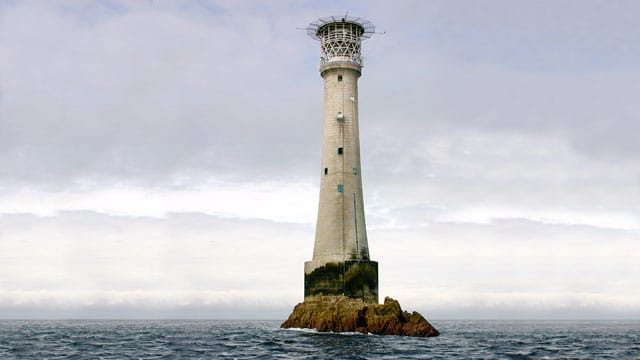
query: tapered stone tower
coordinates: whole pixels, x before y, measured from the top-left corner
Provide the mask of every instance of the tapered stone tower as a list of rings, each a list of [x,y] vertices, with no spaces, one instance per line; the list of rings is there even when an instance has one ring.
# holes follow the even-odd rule
[[[361,298],[367,302],[378,302],[378,263],[370,260],[364,212],[359,137],[358,108],[358,81],[363,65],[360,44],[374,33],[374,26],[368,20],[344,15],[322,18],[310,24],[306,31],[312,38],[321,41],[320,73],[324,81],[323,142],[319,206],[313,256],[312,260],[305,263],[305,298],[316,295],[344,295],[354,298]]]

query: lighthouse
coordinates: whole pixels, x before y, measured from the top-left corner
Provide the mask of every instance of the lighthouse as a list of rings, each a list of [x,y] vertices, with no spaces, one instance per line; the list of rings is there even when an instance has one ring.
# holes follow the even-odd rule
[[[363,200],[362,169],[360,154],[358,105],[358,80],[362,73],[363,63],[361,52],[362,41],[371,37],[375,29],[372,23],[364,19],[345,15],[322,18],[311,23],[306,29],[309,36],[319,41],[321,50],[319,71],[324,83],[323,129],[322,156],[320,172],[320,194],[314,246],[312,260],[304,263],[305,298],[320,295],[344,295],[351,298],[359,298],[369,303],[378,303],[378,263],[370,260]]]

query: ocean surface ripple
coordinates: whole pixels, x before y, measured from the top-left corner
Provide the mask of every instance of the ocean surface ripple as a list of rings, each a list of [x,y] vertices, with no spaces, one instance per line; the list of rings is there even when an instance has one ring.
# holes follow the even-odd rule
[[[171,359],[177,358],[196,359],[617,359],[640,359],[640,321],[431,321],[443,334],[435,338],[416,338],[354,334],[319,333],[307,330],[279,330],[279,321],[181,320],[0,320],[0,359],[36,358],[41,359]]]

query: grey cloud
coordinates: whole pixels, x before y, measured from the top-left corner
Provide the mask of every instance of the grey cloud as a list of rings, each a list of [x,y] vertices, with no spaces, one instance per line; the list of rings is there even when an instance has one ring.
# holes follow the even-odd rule
[[[637,224],[640,194],[638,68],[636,5],[620,1],[604,8],[598,3],[547,2],[526,4],[486,1],[481,8],[464,3],[409,1],[401,3],[334,3],[328,11],[323,5],[255,2],[184,2],[80,2],[71,4],[18,2],[1,4],[0,191],[8,195],[18,187],[91,192],[84,181],[101,189],[120,185],[189,186],[213,177],[229,181],[316,181],[320,149],[322,81],[317,72],[317,44],[295,29],[318,16],[345,11],[371,19],[387,34],[365,42],[366,65],[360,84],[360,113],[366,202],[372,254],[381,264],[381,290],[400,298],[405,306],[444,317],[495,316],[500,314],[638,316],[637,292],[630,292],[637,277],[637,229],[623,230],[600,219],[570,226],[575,216],[610,217]],[[187,317],[255,308],[284,316],[282,302],[293,304],[301,297],[301,264],[311,256],[312,226],[252,220],[225,219],[197,214],[171,214],[162,219],[75,212],[46,218],[26,214],[0,215],[0,273],[3,316],[14,314],[139,314],[140,304],[155,298],[160,307],[143,315],[174,314]],[[516,212],[507,221],[489,212],[484,225],[454,214],[481,206],[567,215],[566,223],[550,225]],[[223,299],[254,301],[241,309],[217,300]],[[559,304],[577,304],[573,314]],[[527,284],[544,282],[544,286],[532,290]],[[540,299],[540,304],[522,303],[523,299]],[[47,308],[53,299],[60,307]]]
[[[390,72],[383,70],[389,64],[381,64],[374,69],[370,66],[367,82],[372,85],[363,87],[361,98],[364,139],[374,131],[409,142],[416,141],[430,133],[445,132],[455,129],[477,129],[491,131],[511,131],[534,134],[560,135],[567,139],[577,150],[590,157],[612,159],[619,158],[636,160],[635,153],[640,151],[638,137],[640,109],[633,95],[639,91],[637,77],[634,72],[619,72],[613,68],[610,73],[566,75],[520,73],[489,66],[473,66],[457,67],[439,62],[435,64],[424,64],[425,70],[416,69],[416,73]],[[403,64],[393,64],[392,68],[402,68]],[[391,86],[383,86],[378,84],[396,84]]]
[[[410,142],[428,133],[466,128],[496,131],[504,130],[565,136],[578,151],[588,156],[610,160],[622,158],[637,158],[640,111],[635,96],[638,91],[638,61],[640,54],[634,44],[640,33],[632,14],[637,10],[636,4],[618,3],[608,6],[594,2],[543,2],[514,4],[491,0],[475,7],[466,3],[434,2],[410,2],[402,9],[394,10],[395,5],[381,3],[376,5],[391,14],[380,19],[403,17],[405,24],[367,43],[368,62],[365,71],[366,85],[361,88],[361,112],[364,132],[368,121],[374,130]]]
[[[406,142],[398,141],[396,136],[378,135],[363,141],[365,194],[368,215],[372,216],[368,223],[376,227],[394,220],[410,226],[425,222],[436,221],[445,215],[480,207],[488,217],[493,210],[517,217],[536,216],[563,217],[557,221],[570,221],[589,216],[595,221],[610,216],[624,216],[631,227],[640,224],[638,201],[640,197],[640,174],[636,159],[612,161],[590,158],[579,153],[561,136],[537,135],[511,131],[449,131],[422,135],[421,139]],[[372,149],[368,147],[369,141],[378,142],[378,147]]]
[[[0,160],[2,181],[43,186],[72,186],[85,177],[107,182],[171,183],[176,176],[197,178],[211,176],[240,180],[289,176],[314,177],[319,156],[322,83],[316,71],[318,45],[295,28],[317,16],[318,9],[297,5],[285,16],[281,11],[291,3],[264,7],[258,3],[156,4],[88,4],[62,9],[53,4],[19,3],[4,5],[2,57],[3,89],[0,124]],[[638,55],[629,44],[638,30],[625,14],[633,13],[622,3],[603,9],[593,4],[576,8],[567,4],[553,4],[558,16],[549,19],[544,6],[529,4],[510,5],[492,1],[481,8],[445,3],[406,2],[402,7],[383,3],[366,7],[351,4],[389,33],[365,42],[366,65],[361,84],[361,114],[364,154],[386,151],[375,135],[382,133],[405,144],[417,141],[425,134],[463,128],[563,135],[587,157],[630,158],[638,149],[638,106],[633,95],[638,92],[636,67]],[[549,64],[545,70],[524,64],[535,61]],[[376,166],[374,158],[367,163]]]
[[[62,183],[88,176],[108,178],[128,177],[132,181],[164,181],[176,173],[193,171],[228,177],[240,173],[242,177],[272,176],[271,172],[303,166],[314,150],[306,145],[320,126],[319,102],[307,112],[310,87],[297,79],[302,71],[315,78],[313,69],[303,69],[291,53],[290,47],[307,40],[295,31],[264,31],[272,27],[270,21],[255,14],[245,14],[235,18],[215,17],[204,20],[192,13],[170,14],[151,10],[104,16],[90,26],[50,8],[17,4],[8,8],[3,25],[6,36],[2,46],[10,56],[4,58],[0,161],[5,181]],[[286,28],[291,22],[277,25]]]
[[[181,6],[116,3],[111,7],[86,5],[82,11],[35,3],[4,5],[2,56],[3,92],[0,109],[0,183],[7,193],[16,187],[75,188],[84,181],[99,186],[128,183],[158,186],[187,186],[215,176],[233,182],[300,178],[315,182],[320,148],[322,83],[316,71],[318,45],[294,28],[318,15],[315,8],[295,5],[293,13],[282,14],[282,8],[291,4],[264,7],[257,2]],[[364,43],[366,65],[360,85],[361,138],[367,203],[373,220],[409,212],[417,219],[473,205],[508,206],[631,213],[638,212],[640,153],[637,70],[628,60],[638,58],[634,51],[613,54],[590,67],[588,53],[610,53],[610,47],[625,48],[637,30],[626,14],[624,3],[604,9],[592,4],[574,9],[564,3],[556,7],[559,17],[549,18],[544,7],[536,4],[510,5],[492,1],[483,9],[441,2],[407,2],[402,6],[382,3],[354,8],[389,32]],[[519,57],[495,56],[509,51],[519,38],[535,38],[535,47],[521,46]],[[557,61],[551,69],[518,65],[531,59],[525,55]],[[570,53],[584,54],[582,65],[569,68],[566,62]],[[551,38],[565,46],[553,52],[543,40]],[[478,58],[459,58],[460,52],[477,52]],[[594,21],[604,26],[592,29],[587,25]],[[431,209],[421,214],[409,209]]]
[[[634,15],[639,9],[637,4],[619,1],[605,3],[594,1],[542,1],[527,3],[513,3],[506,1],[485,1],[480,4],[440,0],[431,2],[417,1],[403,1],[402,6],[394,3],[382,2],[367,5],[368,11],[384,15],[376,17],[376,22],[382,30],[389,30],[382,40],[391,39],[391,45],[398,49],[405,47],[415,50],[413,60],[426,60],[422,51],[427,50],[426,55],[446,57],[448,62],[458,64],[498,64],[502,67],[521,71],[537,73],[578,73],[603,70],[612,68],[638,69],[637,59],[640,52],[634,44],[640,32],[637,26]],[[373,48],[383,52],[382,45],[372,44]]]

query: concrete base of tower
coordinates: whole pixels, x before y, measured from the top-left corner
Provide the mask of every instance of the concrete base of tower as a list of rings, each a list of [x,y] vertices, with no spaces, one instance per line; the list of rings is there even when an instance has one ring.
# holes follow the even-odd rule
[[[357,298],[369,303],[378,303],[378,263],[374,261],[362,260],[347,260],[340,262],[331,262],[320,264],[313,261],[305,262],[305,298],[320,295],[342,295],[352,298]]]

